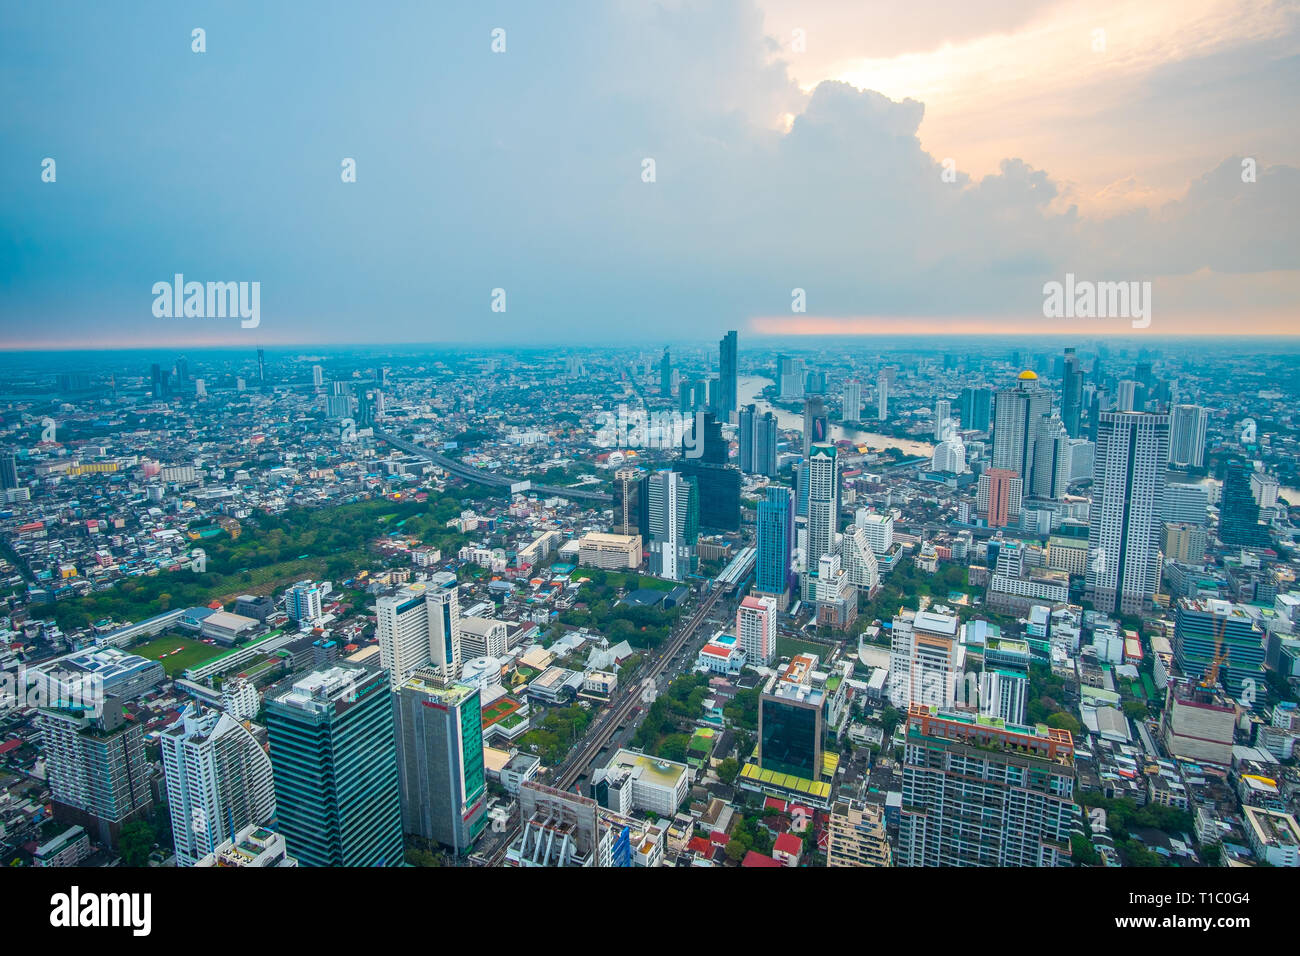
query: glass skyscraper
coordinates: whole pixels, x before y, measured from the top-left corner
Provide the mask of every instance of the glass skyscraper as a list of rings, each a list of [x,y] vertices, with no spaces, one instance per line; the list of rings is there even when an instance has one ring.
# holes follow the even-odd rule
[[[765,497],[757,504],[756,529],[757,548],[755,589],[763,594],[784,595],[789,591],[791,563],[794,545],[794,518],[793,497],[791,489],[781,486],[768,486]]]

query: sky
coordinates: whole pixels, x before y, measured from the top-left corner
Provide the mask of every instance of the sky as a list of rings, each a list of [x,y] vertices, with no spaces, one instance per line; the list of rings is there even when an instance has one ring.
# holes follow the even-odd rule
[[[131,3],[52,2],[4,6],[0,27],[0,346],[6,349],[433,342],[491,345],[709,340],[734,327],[744,336],[818,334],[1280,335],[1300,331],[1300,3],[1253,0],[827,2],[800,0],[611,0],[502,3]],[[154,288],[180,272],[187,281],[259,283],[257,326],[230,317],[158,316]],[[1132,317],[1045,317],[1045,284],[1075,282],[1149,283],[1149,326]],[[355,161],[355,182],[343,182],[344,161]]]

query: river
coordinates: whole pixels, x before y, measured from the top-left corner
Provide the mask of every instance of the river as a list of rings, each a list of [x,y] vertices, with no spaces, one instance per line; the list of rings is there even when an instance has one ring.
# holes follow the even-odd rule
[[[905,439],[836,424],[830,424],[830,436],[834,441],[845,440],[867,445],[873,452],[895,447],[908,456],[931,457],[935,447],[931,444]],[[763,398],[761,392],[764,387],[775,384],[772,379],[760,376],[740,376],[738,380],[737,394],[740,405],[755,404],[760,414],[770,411],[776,418],[780,428],[803,432],[803,414],[790,412],[772,405]]]

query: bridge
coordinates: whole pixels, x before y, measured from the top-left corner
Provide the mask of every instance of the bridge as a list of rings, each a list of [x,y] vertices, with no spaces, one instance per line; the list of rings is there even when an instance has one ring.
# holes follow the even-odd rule
[[[527,480],[497,474],[471,466],[375,427],[374,432],[376,437],[399,449],[417,457],[426,459],[454,476],[489,487],[501,489],[507,493],[533,491],[543,495],[607,504],[613,502],[613,496],[602,492],[532,483]]]

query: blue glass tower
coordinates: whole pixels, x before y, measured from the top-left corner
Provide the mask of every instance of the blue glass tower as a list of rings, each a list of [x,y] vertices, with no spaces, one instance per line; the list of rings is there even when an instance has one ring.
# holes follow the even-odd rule
[[[793,496],[790,488],[779,486],[768,486],[765,498],[758,503],[756,520],[757,548],[755,589],[766,594],[785,594],[789,587],[794,544],[794,527]]]

